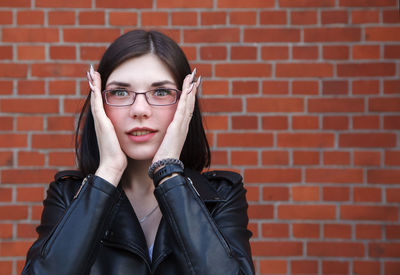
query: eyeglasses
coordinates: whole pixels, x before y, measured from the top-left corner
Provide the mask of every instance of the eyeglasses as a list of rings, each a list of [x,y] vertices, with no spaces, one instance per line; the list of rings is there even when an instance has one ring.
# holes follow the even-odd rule
[[[103,91],[104,96],[106,104],[112,106],[128,106],[132,105],[135,101],[137,94],[144,94],[146,100],[149,105],[156,106],[165,106],[175,104],[181,95],[181,91],[176,89],[168,88],[159,88],[151,90],[144,92],[138,92],[130,91],[126,89],[122,88],[117,88],[115,89],[107,90]]]

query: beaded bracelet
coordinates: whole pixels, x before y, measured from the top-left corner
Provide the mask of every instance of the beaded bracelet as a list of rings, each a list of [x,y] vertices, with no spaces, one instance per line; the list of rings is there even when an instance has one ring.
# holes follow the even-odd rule
[[[178,165],[184,170],[184,166],[182,162],[178,159],[170,158],[166,158],[168,159],[163,159],[156,162],[151,165],[148,170],[148,175],[152,180],[154,177],[154,171],[158,168],[162,166],[165,166],[169,164],[173,164]]]

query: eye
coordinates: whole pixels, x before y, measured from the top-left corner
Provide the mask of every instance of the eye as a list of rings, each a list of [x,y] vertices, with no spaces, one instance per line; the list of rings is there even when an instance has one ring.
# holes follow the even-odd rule
[[[167,96],[172,94],[171,90],[164,88],[160,88],[153,91],[153,96],[160,97],[162,97]]]
[[[109,92],[111,96],[120,97],[125,97],[129,95],[129,94],[126,90],[122,89],[116,89],[109,91]]]

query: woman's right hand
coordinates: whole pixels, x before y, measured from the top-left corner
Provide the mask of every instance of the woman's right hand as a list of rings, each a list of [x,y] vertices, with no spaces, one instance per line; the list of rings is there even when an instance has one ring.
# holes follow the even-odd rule
[[[90,104],[93,117],[100,157],[100,163],[95,175],[103,178],[115,186],[117,186],[124,171],[127,165],[127,158],[125,154],[121,149],[113,124],[107,116],[104,109],[101,91],[101,78],[99,73],[94,71],[92,65],[89,72],[87,72],[87,76],[91,92]]]

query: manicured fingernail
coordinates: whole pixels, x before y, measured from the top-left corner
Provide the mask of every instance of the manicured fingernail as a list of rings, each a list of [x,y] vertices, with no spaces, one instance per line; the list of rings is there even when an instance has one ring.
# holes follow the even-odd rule
[[[93,82],[94,79],[94,69],[92,63],[90,66],[90,75]]]
[[[200,85],[202,80],[202,76],[200,76],[197,80],[196,88],[197,87],[201,86]]]
[[[193,81],[196,75],[197,70],[195,67],[192,73],[192,81]]]
[[[189,88],[188,94],[192,92],[195,82],[192,82]]]
[[[91,83],[90,81],[89,84],[91,91],[94,91],[94,87]]]

